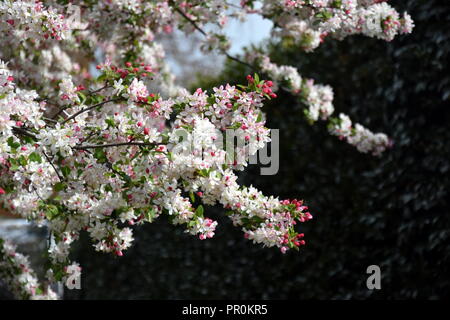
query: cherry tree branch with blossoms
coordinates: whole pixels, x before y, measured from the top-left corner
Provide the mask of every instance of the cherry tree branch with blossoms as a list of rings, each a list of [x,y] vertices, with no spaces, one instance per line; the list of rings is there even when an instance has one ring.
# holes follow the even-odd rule
[[[49,249],[50,266],[47,272],[47,281],[67,281],[69,267],[81,268],[69,259],[70,248],[84,230],[88,233],[96,250],[120,256],[133,242],[132,226],[150,222],[162,215],[167,215],[171,223],[184,226],[187,232],[203,240],[214,236],[217,222],[205,216],[204,205],[222,205],[235,226],[242,229],[246,238],[269,247],[277,247],[283,252],[305,245],[304,235],[296,231],[296,224],[313,219],[302,199],[283,200],[264,195],[254,187],[239,186],[235,171],[243,170],[248,164],[247,159],[270,142],[270,129],[266,128],[262,108],[265,100],[276,98],[275,90],[280,86],[299,97],[306,107],[306,116],[311,121],[328,120],[330,132],[344,139],[361,151],[380,155],[390,144],[385,134],[374,134],[357,123],[353,129],[350,119],[342,114],[333,119],[333,92],[329,86],[315,85],[312,80],[302,78],[294,67],[274,65],[263,53],[251,53],[243,60],[228,53],[229,42],[222,30],[229,19],[244,19],[247,14],[258,14],[274,22],[273,36],[281,42],[288,42],[302,50],[313,51],[327,38],[341,39],[352,34],[361,34],[389,41],[399,34],[412,32],[413,22],[406,12],[402,17],[384,1],[356,0],[241,1],[240,7],[215,0],[91,1],[15,1],[0,1],[0,133],[0,204],[12,213],[48,227],[54,240]],[[204,35],[203,50],[215,50],[231,59],[255,69],[274,80],[260,80],[257,74],[247,77],[247,83],[239,86],[222,85],[209,93],[199,88],[193,94],[176,85],[165,59],[164,47],[157,42],[158,36],[176,29],[187,34],[196,31]],[[56,298],[54,293],[38,284],[27,262],[5,240],[0,240],[0,272],[17,298]],[[230,153],[223,145],[223,134],[231,131],[241,143]],[[99,51],[104,58],[100,63],[97,58]],[[97,73],[90,72],[96,64]]]

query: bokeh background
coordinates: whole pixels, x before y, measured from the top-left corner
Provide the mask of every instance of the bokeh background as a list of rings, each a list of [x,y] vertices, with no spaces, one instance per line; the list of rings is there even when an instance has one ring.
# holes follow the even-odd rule
[[[135,245],[120,258],[95,252],[84,234],[72,257],[83,265],[82,290],[65,291],[65,299],[366,299],[448,298],[450,294],[449,206],[450,170],[450,74],[449,70],[450,28],[450,7],[446,1],[427,0],[389,1],[395,8],[409,11],[416,23],[413,34],[397,38],[390,43],[362,37],[351,37],[341,42],[329,40],[312,54],[305,54],[294,48],[273,46],[270,53],[275,62],[297,66],[302,74],[335,88],[335,110],[346,112],[354,119],[375,131],[386,132],[394,141],[394,147],[379,158],[359,153],[350,146],[329,135],[324,125],[310,126],[304,119],[300,102],[284,91],[265,107],[269,128],[280,128],[280,172],[274,176],[260,176],[258,166],[253,166],[239,177],[242,183],[256,186],[268,194],[278,195],[282,198],[304,198],[315,218],[302,226],[308,244],[298,252],[281,253],[276,249],[263,248],[244,239],[242,232],[233,227],[221,208],[209,208],[205,213],[219,221],[217,233],[213,239],[201,241],[184,233],[181,228],[170,225],[164,216],[154,223],[135,229]],[[245,77],[250,71],[238,64],[226,62],[225,72],[213,77],[204,76],[191,86],[207,88],[224,83],[245,83]],[[382,290],[368,290],[366,286],[366,267],[373,264],[380,265]]]

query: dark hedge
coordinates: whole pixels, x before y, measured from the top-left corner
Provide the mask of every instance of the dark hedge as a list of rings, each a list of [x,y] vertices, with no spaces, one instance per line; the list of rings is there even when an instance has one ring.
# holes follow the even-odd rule
[[[83,266],[82,291],[65,291],[68,299],[192,299],[251,298],[290,299],[443,298],[450,296],[449,201],[450,176],[449,171],[450,142],[449,123],[450,72],[448,68],[450,41],[450,7],[439,1],[391,1],[395,7],[408,10],[416,22],[413,34],[399,37],[390,43],[361,37],[351,37],[342,42],[328,41],[313,54],[302,54],[292,49],[273,48],[273,59],[280,63],[297,65],[303,75],[334,87],[336,112],[343,111],[373,130],[385,132],[395,141],[394,147],[380,158],[360,154],[350,146],[327,134],[325,125],[309,126],[302,116],[302,106],[289,94],[280,92],[279,98],[267,105],[268,127],[280,129],[281,168],[276,176],[259,176],[259,168],[253,167],[240,178],[245,184],[253,184],[268,194],[275,194],[284,198],[301,197],[309,204],[314,220],[303,225],[307,244],[301,251],[283,255],[276,249],[264,249],[245,240],[241,232],[233,227],[219,208],[206,211],[219,221],[217,236],[211,240],[201,241],[168,224],[165,219],[137,229],[135,245],[121,258],[95,253],[88,245],[86,237],[74,256]],[[382,274],[382,289],[373,291],[366,289],[366,267],[373,264],[380,265]],[[234,64],[229,64],[226,72],[218,82],[239,78],[243,83],[246,70]]]

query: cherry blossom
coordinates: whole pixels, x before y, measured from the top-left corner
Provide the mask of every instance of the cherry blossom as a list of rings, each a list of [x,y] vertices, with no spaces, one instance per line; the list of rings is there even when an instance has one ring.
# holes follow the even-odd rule
[[[313,217],[304,201],[267,196],[252,186],[238,185],[236,172],[248,167],[249,159],[271,141],[263,109],[265,100],[276,99],[278,90],[285,90],[298,97],[310,122],[328,121],[329,132],[352,145],[361,152],[379,155],[392,144],[384,133],[375,133],[352,121],[344,113],[334,118],[333,89],[301,76],[294,67],[276,65],[262,52],[251,52],[242,60],[229,54],[230,42],[223,29],[231,19],[245,20],[246,15],[260,15],[275,22],[271,39],[310,52],[331,38],[340,39],[355,33],[391,42],[396,36],[412,32],[415,23],[407,13],[401,15],[385,1],[355,0],[246,0],[235,6],[219,0],[85,1],[54,1],[0,1],[0,153],[0,205],[13,214],[47,227],[53,240],[48,248],[49,264],[47,282],[67,281],[69,268],[81,272],[79,265],[69,259],[72,246],[83,231],[89,234],[94,249],[122,257],[134,241],[133,230],[164,215],[174,224],[202,240],[212,238],[219,223],[207,217],[207,206],[219,204],[236,227],[241,229],[245,238],[268,247],[277,247],[283,254],[291,249],[298,250],[305,245],[304,235],[298,229]],[[204,37],[199,47],[206,51],[216,51],[257,71],[247,77],[247,83],[235,86],[224,84],[208,92],[200,88],[191,92],[177,85],[168,65],[163,44],[157,39],[176,30],[187,35],[195,31]],[[38,283],[25,257],[16,252],[10,243],[0,239],[0,273],[16,297],[26,299],[55,299],[57,294]],[[237,140],[237,147],[227,148],[227,139]],[[260,79],[258,73],[269,79]]]

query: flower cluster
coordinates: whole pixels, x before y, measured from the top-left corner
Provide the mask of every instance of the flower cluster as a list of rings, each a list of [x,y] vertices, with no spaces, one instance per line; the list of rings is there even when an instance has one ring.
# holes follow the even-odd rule
[[[350,144],[356,147],[358,151],[365,153],[371,153],[376,156],[379,155],[392,145],[392,141],[383,133],[374,133],[359,124],[352,127],[352,122],[348,116],[341,113],[338,118],[330,119],[329,128],[330,133],[337,136],[341,139],[345,139]]]
[[[2,61],[0,61],[0,94],[4,94],[12,90],[14,85],[13,81],[14,79],[11,73],[7,68],[7,64]]]
[[[11,292],[18,298],[22,299],[41,300],[55,300],[58,298],[55,292],[48,287],[44,288],[39,284],[33,270],[31,269],[29,261],[27,257],[21,254],[16,252],[16,248],[11,243],[0,238],[0,279],[5,282]]]
[[[66,34],[70,27],[64,17],[55,10],[50,8],[45,8],[42,2],[38,1],[15,1],[7,0],[0,3],[0,29],[2,35],[11,36],[12,34],[19,35],[28,34],[27,37],[36,37],[41,40],[50,39],[48,38],[59,40],[64,39]]]
[[[50,267],[47,273],[48,281],[67,280],[69,269],[81,273],[80,267],[69,259],[71,247],[83,231],[88,233],[96,250],[120,256],[133,244],[133,228],[167,214],[172,224],[182,225],[187,232],[203,240],[213,237],[218,223],[205,216],[204,206],[221,204],[235,225],[242,229],[246,238],[269,247],[276,247],[284,253],[289,249],[298,249],[305,244],[304,235],[296,231],[296,226],[313,218],[302,200],[284,200],[264,195],[253,187],[239,186],[235,171],[244,169],[252,156],[270,142],[270,129],[266,127],[262,108],[265,100],[275,98],[279,86],[285,87],[306,105],[306,114],[311,123],[320,119],[329,121],[330,132],[344,139],[361,151],[380,155],[390,143],[385,135],[372,133],[358,124],[353,125],[345,114],[333,119],[333,90],[301,77],[294,67],[274,65],[268,57],[252,56],[247,60],[275,81],[260,80],[257,74],[248,75],[246,85],[222,85],[209,92],[199,89],[192,93],[176,85],[165,58],[164,46],[157,40],[177,29],[187,35],[195,31],[204,35],[203,50],[216,51],[238,61],[227,53],[230,44],[222,29],[230,19],[244,20],[247,14],[258,14],[274,22],[274,40],[311,52],[329,35],[339,39],[351,34],[361,34],[390,41],[398,34],[411,32],[414,25],[408,14],[401,16],[383,0],[283,0],[241,1],[240,5],[230,5],[219,0],[85,1],[56,1],[0,1],[0,57],[0,158],[0,205],[19,216],[48,226],[54,240],[49,248]],[[0,248],[0,273],[18,296],[23,298],[54,297],[51,291],[44,293],[28,273],[30,266],[3,241]],[[105,63],[98,64],[99,55]]]
[[[352,145],[356,147],[358,151],[365,153],[370,153],[376,156],[380,155],[393,144],[384,133],[373,133],[368,129],[359,124],[355,124],[353,129],[352,122],[348,116],[341,113],[338,118],[331,117],[334,112],[333,99],[333,92],[331,86],[318,85],[311,79],[306,79],[301,77],[295,68],[288,66],[279,66],[270,61],[269,57],[256,54],[248,55],[249,61],[257,64],[261,70],[278,82],[275,86],[281,86],[293,94],[299,97],[301,102],[306,106],[304,112],[308,120],[312,123],[320,119],[328,121],[329,132]]]
[[[60,96],[61,100],[68,100],[68,102],[75,102],[75,103],[79,101],[79,98],[76,92],[83,88],[79,88],[75,87],[73,83],[71,78],[64,78],[59,85],[60,89]]]
[[[261,80],[257,75],[247,77],[248,84],[239,88],[228,85],[215,88],[211,93],[198,89],[192,95],[185,90],[175,99],[163,99],[158,94],[150,93],[142,81],[152,71],[149,66],[127,61],[121,68],[107,63],[98,66],[104,86],[98,90],[90,91],[68,79],[59,84],[61,95],[70,97],[63,110],[68,116],[59,116],[47,124],[43,112],[35,110],[36,125],[18,108],[12,108],[9,97],[16,94],[13,83],[7,95],[1,101],[9,105],[7,127],[0,137],[5,148],[1,170],[2,201],[6,208],[28,219],[46,222],[55,240],[48,250],[52,265],[48,275],[50,280],[60,281],[66,279],[71,245],[83,230],[89,233],[96,250],[121,256],[133,242],[132,229],[123,224],[132,226],[152,221],[162,214],[168,215],[172,223],[185,225],[186,231],[203,239],[214,237],[217,222],[205,217],[203,205],[223,204],[235,224],[241,227],[248,238],[268,246],[278,246],[284,252],[289,248],[299,248],[295,227],[296,221],[305,222],[312,217],[299,202],[281,201],[276,198],[264,196],[254,188],[239,187],[233,170],[243,169],[247,164],[248,157],[264,147],[271,137],[260,112],[264,100],[276,97],[272,90],[273,82]],[[236,148],[225,149],[230,131],[239,142]],[[37,104],[33,95],[28,103],[36,109]],[[168,128],[165,121],[174,118],[173,124]]]
[[[286,41],[294,43],[306,51],[312,51],[322,43],[325,37],[330,36],[341,39],[349,35],[359,34],[384,40],[390,41],[398,34],[410,33],[414,26],[411,17],[405,12],[402,17],[397,11],[384,1],[332,0],[303,0],[271,1],[263,1],[262,14],[274,20],[277,26],[273,34],[281,37]]]

